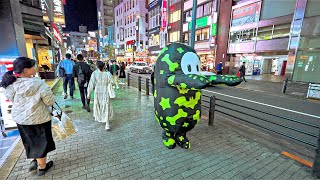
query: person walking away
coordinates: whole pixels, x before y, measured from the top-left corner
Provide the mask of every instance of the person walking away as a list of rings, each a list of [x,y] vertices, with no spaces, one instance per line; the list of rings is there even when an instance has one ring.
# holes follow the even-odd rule
[[[122,62],[121,65],[119,73],[120,84],[125,84],[126,76],[125,71],[126,67],[124,62]]]
[[[247,82],[245,78],[245,74],[246,70],[245,66],[245,62],[243,62],[243,66],[242,64],[239,70],[240,74],[240,78],[241,78],[246,82]]]
[[[96,69],[96,67],[92,60],[90,60],[88,61],[88,65],[89,65],[92,72],[94,72]]]
[[[223,65],[221,61],[220,61],[217,66],[217,73],[218,75],[222,75]]]
[[[64,95],[64,99],[67,99],[68,96],[67,91],[67,87],[69,83],[70,95],[71,99],[73,99],[74,85],[75,87],[74,83],[73,72],[73,67],[75,63],[71,60],[71,54],[69,54],[67,53],[65,57],[67,58],[63,60],[58,64],[58,65],[57,69],[62,68],[63,68],[65,72],[65,76],[63,80]]]
[[[109,122],[109,118],[111,117],[112,112],[108,89],[109,84],[114,84],[113,78],[110,72],[104,70],[104,68],[105,64],[101,61],[97,61],[96,66],[97,66],[97,70],[92,73],[88,87],[88,91],[87,98],[90,98],[90,95],[93,90],[94,92],[94,99],[93,114],[95,118],[95,121],[102,122],[106,123],[105,130],[110,130]]]
[[[89,83],[92,72],[90,66],[82,60],[84,60],[84,59],[83,55],[79,54],[78,53],[77,58],[78,62],[74,65],[73,70],[73,77],[77,78],[78,85],[80,93],[82,104],[82,109],[87,109],[88,112],[90,112],[90,98],[87,99],[87,91],[88,83]]]
[[[13,119],[16,123],[24,146],[27,158],[32,160],[28,171],[34,171],[38,169],[37,175],[41,176],[44,175],[53,165],[53,161],[46,162],[48,153],[56,149],[51,130],[51,116],[49,109],[55,102],[53,93],[47,84],[42,80],[34,77],[37,71],[35,66],[36,62],[33,60],[26,57],[20,57],[13,61],[13,69],[15,70],[6,72],[0,84],[0,87],[5,88],[5,96],[13,103],[11,115]],[[19,74],[18,78],[14,76],[13,71],[17,74]]]
[[[116,61],[113,61],[112,65],[110,67],[110,72],[113,77],[114,81],[115,84],[117,89],[119,89],[118,80],[118,75],[119,67],[116,63]]]

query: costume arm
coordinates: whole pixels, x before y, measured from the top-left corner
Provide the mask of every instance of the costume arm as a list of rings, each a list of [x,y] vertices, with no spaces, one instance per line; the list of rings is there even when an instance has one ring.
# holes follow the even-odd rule
[[[166,80],[167,85],[172,86],[179,88],[188,89],[201,89],[209,85],[209,81],[205,76],[199,75],[195,75],[189,74],[191,75],[173,75],[169,76]]]
[[[95,73],[92,73],[91,77],[90,78],[89,84],[87,88],[87,94],[90,98],[91,93],[93,90],[95,86]]]
[[[242,81],[243,80],[238,77],[233,75],[209,75],[211,76],[206,76],[209,81],[210,81],[210,85],[224,84],[228,86],[234,86],[239,85]]]

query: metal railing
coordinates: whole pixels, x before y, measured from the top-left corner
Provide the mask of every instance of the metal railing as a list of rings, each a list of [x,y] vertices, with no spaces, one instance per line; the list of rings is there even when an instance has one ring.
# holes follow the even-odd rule
[[[276,113],[270,112],[247,106],[228,100],[216,98],[212,93],[210,94],[202,93],[201,102],[202,115],[208,116],[208,125],[212,127],[215,119],[215,111],[220,113],[231,117],[247,123],[268,131],[304,144],[312,147],[313,148],[317,148],[316,153],[314,160],[312,173],[319,178],[320,172],[320,128],[319,124],[315,124],[298,119],[281,115],[277,115]],[[151,88],[153,93],[153,87],[149,78],[144,76],[136,75],[131,75],[129,72],[127,75],[127,80],[128,86],[136,87],[140,91],[144,90],[147,96],[148,95]],[[302,126],[317,129],[319,130],[319,134],[307,131],[298,127]],[[305,140],[310,138],[317,139],[318,143]],[[256,119],[256,121],[252,121],[248,120],[248,117]],[[286,133],[283,129],[291,130],[291,133]],[[289,124],[284,122],[289,122],[294,123],[296,127]],[[300,134],[308,138],[302,138],[297,135]],[[271,127],[267,127],[266,123],[272,125]],[[243,116],[236,116],[237,113]],[[274,119],[280,120],[276,122]]]

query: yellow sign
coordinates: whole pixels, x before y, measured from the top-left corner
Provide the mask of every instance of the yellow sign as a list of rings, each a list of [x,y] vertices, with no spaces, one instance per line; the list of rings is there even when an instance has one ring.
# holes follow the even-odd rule
[[[307,60],[308,60],[309,56],[300,56],[300,59]]]

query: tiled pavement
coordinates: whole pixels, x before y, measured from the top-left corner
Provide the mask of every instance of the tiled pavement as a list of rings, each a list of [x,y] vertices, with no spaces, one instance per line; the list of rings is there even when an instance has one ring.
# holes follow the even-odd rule
[[[79,130],[77,134],[63,141],[56,143],[57,150],[49,154],[49,159],[53,160],[55,164],[54,168],[41,179],[155,179],[261,179],[313,179],[309,169],[252,140],[238,134],[216,117],[215,127],[209,127],[204,119],[188,135],[191,142],[191,150],[185,150],[178,147],[172,150],[166,149],[162,144],[161,135],[162,131],[153,116],[153,97],[139,94],[136,89],[124,88],[116,91],[117,98],[113,100],[114,114],[110,132],[104,130],[104,124],[94,122],[92,114],[81,109],[80,101],[78,94],[75,100],[63,100],[60,89],[56,96],[58,102],[74,121]],[[25,160],[26,156],[23,152],[11,173],[8,179],[40,179],[27,171],[29,161]]]

